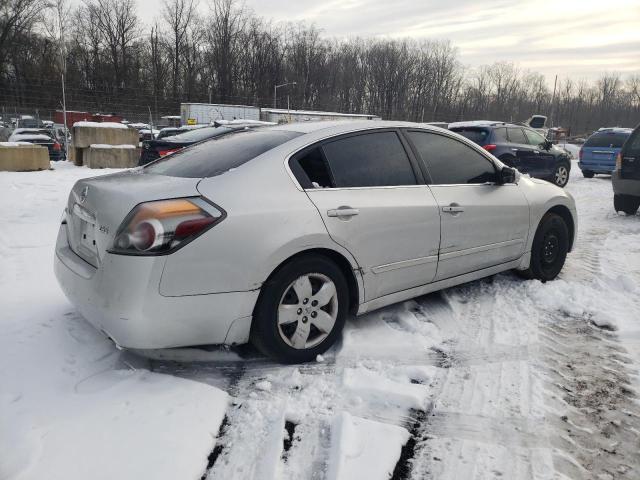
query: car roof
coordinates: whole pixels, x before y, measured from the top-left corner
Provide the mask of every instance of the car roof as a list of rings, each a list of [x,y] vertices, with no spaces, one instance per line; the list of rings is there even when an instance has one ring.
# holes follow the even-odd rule
[[[457,122],[449,124],[449,129],[455,128],[476,127],[495,127],[499,126],[502,127],[506,126],[511,127],[523,127],[520,125],[514,125],[516,124],[501,121],[481,120],[475,121],[469,121]]]
[[[276,130],[298,132],[304,134],[326,131],[332,134],[346,133],[354,131],[369,129],[396,128],[418,128],[430,130],[436,132],[442,132],[442,128],[424,123],[420,123],[401,121],[363,120],[335,120],[330,121],[298,122],[279,125],[265,128]]]
[[[612,127],[604,127],[599,129],[595,133],[594,131],[594,135],[606,133],[615,133],[630,134],[633,132],[633,128]]]

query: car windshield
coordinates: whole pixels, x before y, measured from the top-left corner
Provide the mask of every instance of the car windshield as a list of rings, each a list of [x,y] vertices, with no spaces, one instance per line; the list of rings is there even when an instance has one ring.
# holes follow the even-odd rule
[[[302,134],[298,132],[271,130],[243,129],[225,135],[219,136],[209,141],[198,144],[162,158],[150,164],[144,168],[144,172],[171,176],[193,178],[212,177],[223,173],[231,169],[236,168],[254,158]]]
[[[188,131],[163,138],[167,141],[171,141],[182,142],[193,142],[193,143],[229,133],[232,129],[225,127],[204,127],[204,128]]]
[[[617,148],[621,148],[622,146],[629,136],[629,133],[614,132],[609,132],[605,133],[600,133],[592,135],[585,143],[583,147]]]
[[[453,128],[451,130],[463,136],[477,144],[482,145],[486,144],[488,138],[490,134],[490,130],[485,128],[471,127],[459,127]]]

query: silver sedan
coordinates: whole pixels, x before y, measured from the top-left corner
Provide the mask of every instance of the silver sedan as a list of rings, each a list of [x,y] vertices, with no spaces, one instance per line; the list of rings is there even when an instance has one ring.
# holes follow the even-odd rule
[[[529,278],[551,280],[558,275],[573,244],[577,226],[575,203],[567,192],[547,182],[523,176],[461,136],[435,127],[401,122],[322,122],[293,124],[240,131],[196,145],[139,169],[78,181],[71,191],[59,233],[55,258],[55,273],[66,295],[86,319],[124,348],[149,349],[208,344],[239,344],[251,341],[265,353],[283,362],[309,361],[330,347],[339,335],[348,313],[360,314],[423,294],[512,269]]]

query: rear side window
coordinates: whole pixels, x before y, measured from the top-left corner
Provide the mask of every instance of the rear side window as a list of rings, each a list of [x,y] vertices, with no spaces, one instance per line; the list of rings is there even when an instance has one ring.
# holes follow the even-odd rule
[[[528,144],[527,138],[526,138],[522,129],[520,128],[508,128],[508,138],[511,143],[524,144]]]
[[[587,139],[583,147],[617,148],[621,148],[626,140],[629,138],[629,134],[619,133],[596,133]]]
[[[326,162],[320,148],[316,147],[297,154],[291,159],[289,163],[292,171],[303,188],[328,188],[334,186]]]
[[[495,143],[507,143],[508,141],[507,133],[506,128],[496,128],[492,131],[494,132],[493,141]]]
[[[170,176],[193,178],[211,177],[222,174],[230,169],[235,168],[272,149],[302,134],[301,133],[288,131],[274,130],[239,130],[184,149],[154,162],[143,168],[145,172]]]
[[[485,145],[490,135],[490,130],[485,128],[471,127],[459,127],[451,129],[451,130],[465,137],[470,140],[479,145]]]
[[[495,167],[487,158],[461,142],[444,136],[426,132],[410,131],[406,133],[421,157],[426,162],[434,184],[481,184],[487,182],[495,182],[496,178]]]
[[[396,132],[376,132],[343,138],[323,145],[323,150],[334,179],[335,187],[341,188],[352,187],[398,186],[416,185],[416,178],[409,159]]]

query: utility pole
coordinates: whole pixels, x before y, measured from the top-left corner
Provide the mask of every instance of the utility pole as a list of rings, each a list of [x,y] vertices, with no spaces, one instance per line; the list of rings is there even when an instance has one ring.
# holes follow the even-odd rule
[[[59,33],[60,52],[61,64],[61,74],[62,96],[63,118],[65,141],[65,158],[69,160],[69,140],[67,120],[66,101],[65,81],[66,65],[66,47],[65,42],[63,16],[65,4],[65,0],[58,0],[56,3],[56,8]]]

